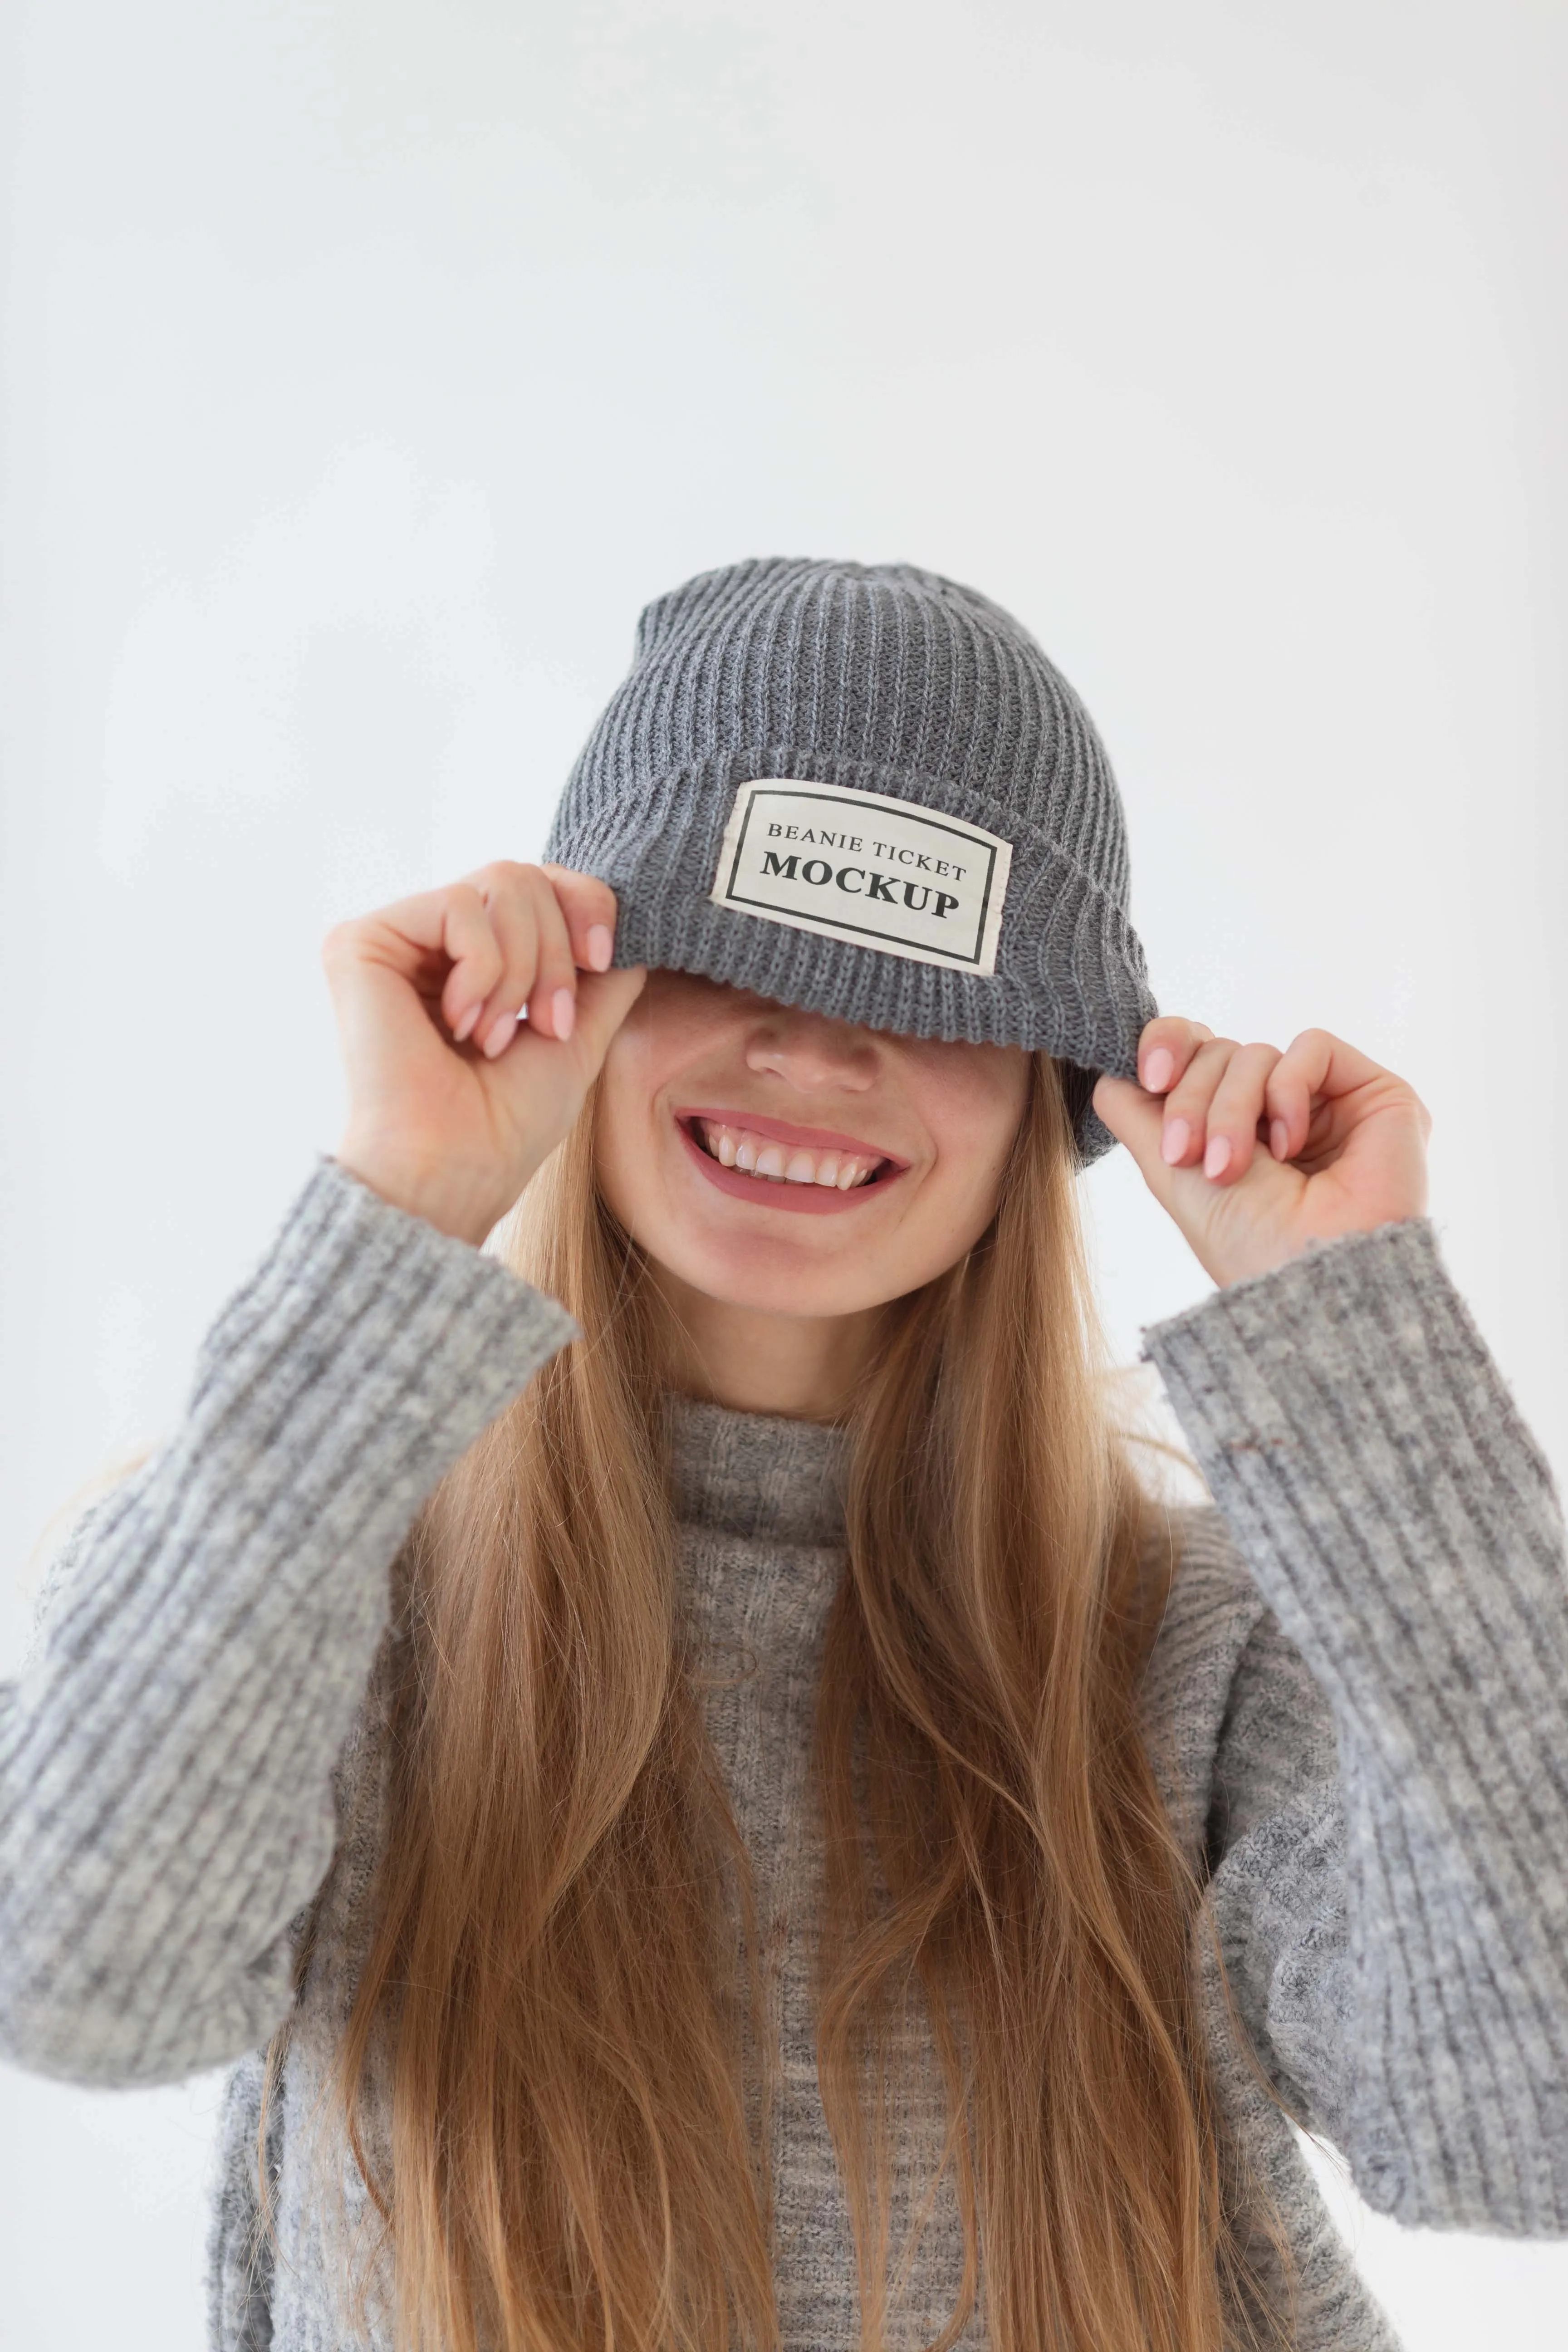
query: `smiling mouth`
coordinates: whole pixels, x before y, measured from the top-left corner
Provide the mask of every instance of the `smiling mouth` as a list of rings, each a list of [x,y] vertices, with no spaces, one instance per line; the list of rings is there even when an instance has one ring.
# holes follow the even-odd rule
[[[864,1192],[902,1173],[902,1162],[865,1145],[853,1151],[813,1143],[791,1143],[732,1119],[710,1119],[700,1112],[686,1112],[676,1123],[706,1158],[755,1185],[806,1185],[831,1192]]]

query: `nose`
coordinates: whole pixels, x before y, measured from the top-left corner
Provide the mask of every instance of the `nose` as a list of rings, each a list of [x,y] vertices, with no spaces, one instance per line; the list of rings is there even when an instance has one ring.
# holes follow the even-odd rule
[[[802,1094],[860,1094],[872,1088],[878,1076],[878,1046],[869,1033],[853,1024],[792,1008],[775,1008],[761,1018],[746,1041],[745,1060],[750,1071],[778,1076]]]

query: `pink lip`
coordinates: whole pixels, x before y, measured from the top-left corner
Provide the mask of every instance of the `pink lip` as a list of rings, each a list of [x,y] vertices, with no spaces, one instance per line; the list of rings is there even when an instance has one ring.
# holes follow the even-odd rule
[[[686,1126],[678,1120],[678,1130],[684,1150],[703,1176],[720,1191],[752,1204],[811,1214],[830,1214],[850,1210],[871,1197],[880,1196],[896,1180],[902,1168],[844,1192],[818,1184],[760,1180],[740,1170],[725,1168],[695,1142]],[[780,1130],[782,1122],[764,1126],[750,1119],[744,1123],[779,1141],[803,1140],[808,1130]],[[702,1113],[683,1115],[718,1118],[719,1114]],[[742,1124],[732,1118],[725,1123]]]
[[[880,1146],[837,1132],[797,1126],[758,1114],[721,1108],[693,1108],[677,1109],[674,1116],[680,1124],[696,1118],[752,1131],[773,1140],[819,1151],[832,1150],[869,1159],[889,1160],[900,1173],[910,1163]]]

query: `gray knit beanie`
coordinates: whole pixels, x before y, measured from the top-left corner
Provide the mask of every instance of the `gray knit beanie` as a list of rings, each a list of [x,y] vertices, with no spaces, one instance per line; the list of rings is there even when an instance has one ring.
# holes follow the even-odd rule
[[[1156,1010],[1127,912],[1128,868],[1122,808],[1106,752],[1081,702],[1019,622],[974,591],[908,565],[763,558],[702,574],[649,604],[639,619],[633,666],[575,762],[556,811],[544,856],[608,881],[619,900],[615,961],[684,970],[883,1032],[1041,1048],[1065,1062],[1081,1159],[1091,1160],[1112,1141],[1088,1101],[1096,1072],[1133,1075],[1138,1035]]]

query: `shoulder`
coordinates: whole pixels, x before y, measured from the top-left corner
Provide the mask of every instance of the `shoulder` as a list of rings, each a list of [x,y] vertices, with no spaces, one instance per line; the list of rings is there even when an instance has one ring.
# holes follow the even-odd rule
[[[1146,1541],[1151,1571],[1167,1581],[1164,1609],[1145,1671],[1142,1696],[1145,1736],[1168,1794],[1196,1841],[1237,1765],[1237,1748],[1262,1744],[1255,1767],[1266,1766],[1271,1781],[1289,1761],[1269,1752],[1277,1739],[1295,1749],[1305,1738],[1318,1771],[1328,1710],[1300,1656],[1280,1630],[1221,1513],[1211,1505],[1162,1507],[1151,1523]]]
[[[1236,1666],[1267,1605],[1224,1517],[1211,1504],[1163,1506],[1152,1514],[1145,1538],[1146,1570],[1165,1582],[1164,1605],[1145,1675],[1145,1702],[1152,1711],[1201,1706],[1205,1692],[1222,1708]]]

